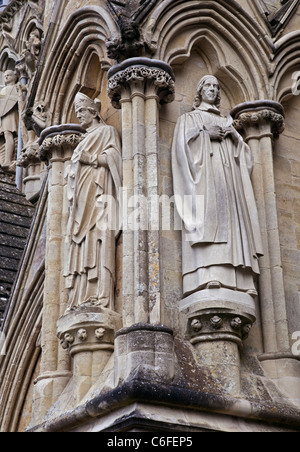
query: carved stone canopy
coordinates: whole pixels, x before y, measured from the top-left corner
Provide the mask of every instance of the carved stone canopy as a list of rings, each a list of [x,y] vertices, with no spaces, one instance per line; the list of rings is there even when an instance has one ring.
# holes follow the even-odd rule
[[[248,102],[238,105],[232,110],[231,114],[235,121],[236,129],[243,130],[249,126],[258,127],[262,124],[270,124],[273,137],[276,138],[284,131],[285,125],[284,120],[285,116],[283,106],[275,101],[265,100]]]
[[[148,80],[152,80],[156,89],[160,104],[169,103],[174,100],[175,92],[175,77],[171,68],[168,64],[158,60],[143,58],[131,58],[118,65],[111,68],[108,73],[108,93],[114,107],[120,109],[121,92],[124,87],[132,82],[144,82]]]
[[[75,148],[82,140],[86,130],[77,124],[63,124],[65,125],[52,126],[44,130],[41,134],[39,141],[40,148],[39,151],[39,157],[41,161],[49,162],[52,156],[52,152],[53,148],[62,148],[63,146],[68,145]]]

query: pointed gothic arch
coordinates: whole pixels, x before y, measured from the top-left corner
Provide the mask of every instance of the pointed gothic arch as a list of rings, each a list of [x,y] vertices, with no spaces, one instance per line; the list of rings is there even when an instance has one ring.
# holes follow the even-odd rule
[[[105,43],[107,39],[113,33],[117,35],[119,32],[117,25],[107,11],[100,7],[84,7],[71,14],[67,22],[60,32],[53,47],[52,53],[53,57],[48,59],[48,63],[43,72],[36,98],[43,101],[48,108],[49,114],[48,120],[49,124],[54,125],[62,123],[72,116],[70,110],[70,106],[74,98],[74,92],[80,89],[85,90],[91,88],[91,83],[87,81],[87,77],[93,76],[94,93],[88,93],[95,97],[99,94],[99,79],[101,84],[103,73],[112,65],[111,61],[107,58]],[[95,71],[98,67],[99,73],[97,77]],[[89,75],[87,75],[86,65],[89,69]],[[69,91],[72,84],[73,91]],[[86,79],[87,86],[84,85]]]
[[[163,0],[152,13],[143,27],[145,35],[157,49],[155,57],[164,61],[175,67],[187,60],[190,56],[192,50],[200,44],[210,42],[214,50],[211,54],[213,58],[217,57],[219,66],[215,65],[215,72],[219,70],[219,76],[224,76],[224,87],[227,83],[228,90],[238,89],[241,82],[243,86],[242,91],[245,102],[262,98],[269,98],[268,86],[269,56],[274,46],[271,40],[259,24],[249,15],[234,0],[213,2],[192,0],[187,2],[182,0]]]
[[[288,100],[288,98],[294,95],[295,81],[293,74],[300,73],[300,32],[296,31],[289,34],[277,41],[273,64],[276,69],[273,75],[274,97],[278,102],[282,102]]]

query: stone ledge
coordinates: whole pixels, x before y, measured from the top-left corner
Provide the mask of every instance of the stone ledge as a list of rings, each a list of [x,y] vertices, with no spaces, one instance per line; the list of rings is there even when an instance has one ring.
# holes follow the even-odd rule
[[[122,335],[128,334],[129,333],[138,331],[143,330],[157,332],[167,333],[171,335],[173,335],[173,330],[170,328],[166,326],[162,325],[156,325],[141,323],[137,323],[139,324],[135,324],[130,327],[126,328],[122,328],[122,329],[116,332],[116,338]]]
[[[300,431],[300,411],[282,404],[264,404],[231,397],[193,391],[185,388],[168,385],[164,385],[133,379],[108,392],[93,399],[73,410],[67,412],[55,419],[50,420],[29,430],[31,432],[58,432],[69,431],[80,425],[89,422],[98,417],[120,410],[134,402],[155,404],[203,412],[217,413],[235,418],[245,419],[255,421],[267,426],[270,424],[280,426],[291,431]]]

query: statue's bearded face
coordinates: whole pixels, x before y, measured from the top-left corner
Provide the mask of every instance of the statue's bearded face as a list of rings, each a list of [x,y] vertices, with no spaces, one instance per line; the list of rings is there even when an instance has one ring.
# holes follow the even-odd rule
[[[93,122],[97,115],[95,111],[94,113],[91,109],[83,107],[79,107],[81,108],[76,109],[76,115],[80,123],[84,128],[88,128],[92,126]]]
[[[206,81],[202,89],[202,101],[210,104],[213,105],[215,104],[220,90],[219,84],[217,80],[218,79],[216,79],[212,77]]]

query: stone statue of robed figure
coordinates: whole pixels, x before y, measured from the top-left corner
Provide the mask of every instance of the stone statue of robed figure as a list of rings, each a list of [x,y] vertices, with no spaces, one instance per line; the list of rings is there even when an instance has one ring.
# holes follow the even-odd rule
[[[263,253],[256,203],[250,177],[253,169],[253,157],[249,147],[233,126],[232,117],[222,117],[219,108],[221,100],[219,82],[214,76],[205,76],[199,81],[193,111],[179,118],[175,131],[172,154],[174,190],[177,209],[183,223],[182,243],[183,251],[183,291],[185,297],[201,289],[224,288],[243,292],[255,297],[257,293],[256,282],[259,271],[258,259]]]
[[[75,99],[75,109],[77,117],[80,123],[87,131],[84,138],[75,150],[66,174],[66,178],[68,182],[68,195],[70,204],[67,243],[67,257],[65,267],[66,286],[69,290],[69,309],[88,303],[97,306],[107,307],[113,310],[114,296],[116,239],[119,232],[118,209],[118,198],[121,185],[121,147],[118,133],[115,128],[107,125],[100,118],[100,102],[92,100],[80,92]]]
[[[9,169],[14,160],[15,148],[15,136],[17,136],[19,123],[18,103],[20,99],[20,84],[17,83],[18,78],[14,71],[8,70],[4,72],[5,86],[0,92],[0,135],[4,135],[5,145],[5,159],[2,166],[5,170]]]

